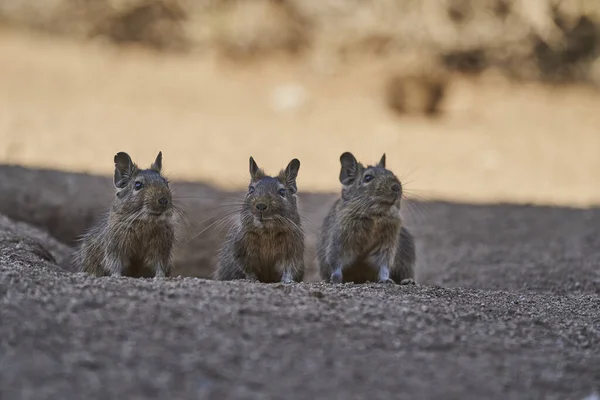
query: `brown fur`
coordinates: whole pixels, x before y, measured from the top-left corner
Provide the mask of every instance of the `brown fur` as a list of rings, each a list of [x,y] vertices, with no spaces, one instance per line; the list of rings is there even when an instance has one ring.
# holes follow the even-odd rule
[[[127,153],[121,152],[114,157],[115,167],[114,182],[116,189],[116,196],[110,210],[100,219],[98,223],[86,232],[81,239],[79,247],[74,254],[72,263],[75,270],[89,273],[96,276],[166,277],[171,276],[172,262],[172,250],[175,238],[175,210],[167,180],[161,175],[162,163],[162,156],[160,152],[150,169],[140,170]]]
[[[377,165],[364,167],[351,153],[347,152],[340,157],[341,166],[340,181],[343,186],[341,198],[336,201],[324,220],[317,246],[317,256],[321,278],[334,283],[348,282],[363,283],[368,281],[405,284],[414,283],[414,265],[416,258],[413,236],[402,224],[400,213],[402,193],[402,185],[396,176],[385,167],[385,153]]]
[[[218,265],[213,277],[219,280],[248,279],[267,283],[303,281],[305,267],[303,258],[304,248],[304,236],[298,211],[296,179],[300,163],[297,159],[293,159],[276,177],[267,176],[250,157],[250,167],[251,181],[237,220],[228,233],[224,244],[220,251]]]

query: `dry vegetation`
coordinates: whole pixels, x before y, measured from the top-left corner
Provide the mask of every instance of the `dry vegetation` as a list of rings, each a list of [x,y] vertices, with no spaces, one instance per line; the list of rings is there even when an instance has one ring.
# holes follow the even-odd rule
[[[597,83],[600,79],[600,4],[593,0],[382,0],[375,2],[348,0],[56,0],[48,1],[26,0],[0,0],[0,19],[4,24],[81,38],[104,38],[116,42],[134,42],[163,50],[190,51],[214,51],[235,58],[263,57],[277,53],[314,55],[331,58],[331,62],[356,56],[385,57],[401,55],[417,49],[449,69],[477,73],[488,68],[498,68],[515,78],[558,81],[583,80]]]

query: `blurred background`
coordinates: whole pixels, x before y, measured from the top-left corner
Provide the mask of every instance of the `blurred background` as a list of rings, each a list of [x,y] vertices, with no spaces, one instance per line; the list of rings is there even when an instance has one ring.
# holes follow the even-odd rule
[[[385,151],[389,166],[403,179],[414,198],[476,202],[514,202],[582,206],[600,203],[600,0],[165,0],[0,0],[0,162],[111,175],[116,151],[126,151],[141,165],[149,165],[159,150],[163,152],[164,166],[171,179],[203,181],[225,188],[245,187],[248,179],[248,158],[251,154],[262,168],[274,173],[296,156],[302,162],[298,182],[301,191],[338,191],[339,155],[350,150],[363,162],[375,163]]]

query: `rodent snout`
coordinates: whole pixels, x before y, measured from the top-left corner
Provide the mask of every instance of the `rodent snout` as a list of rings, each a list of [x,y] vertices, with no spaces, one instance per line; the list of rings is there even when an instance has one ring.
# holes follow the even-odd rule
[[[263,203],[259,203],[255,206],[259,211],[263,212],[266,211],[268,207],[267,204]]]
[[[395,183],[391,185],[391,190],[396,193],[399,193],[401,191],[401,187],[400,184],[396,183]]]
[[[166,197],[162,197],[158,199],[158,202],[160,206],[165,207],[168,205],[169,201]]]

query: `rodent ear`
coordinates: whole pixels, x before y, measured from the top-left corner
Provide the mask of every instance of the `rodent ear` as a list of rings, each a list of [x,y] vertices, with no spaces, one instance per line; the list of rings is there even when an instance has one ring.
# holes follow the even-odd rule
[[[125,187],[135,172],[137,168],[128,154],[124,152],[120,152],[115,155],[114,160],[115,166],[114,179],[114,183],[117,188],[121,188]]]
[[[151,169],[156,171],[160,173],[162,169],[162,152],[160,151],[157,156],[154,162],[151,166]]]
[[[297,192],[296,180],[300,166],[300,161],[295,158],[290,161],[285,170],[285,175],[286,185],[293,190],[293,194]]]
[[[340,157],[341,169],[339,178],[340,182],[344,185],[351,185],[357,177],[358,173],[358,163],[356,159],[351,152],[344,152]]]
[[[261,171],[257,164],[253,158],[252,155],[249,160],[249,169],[252,180],[254,180],[260,176],[261,175]]]
[[[383,168],[385,168],[386,162],[386,154],[384,153],[379,162],[378,165],[379,166]]]

